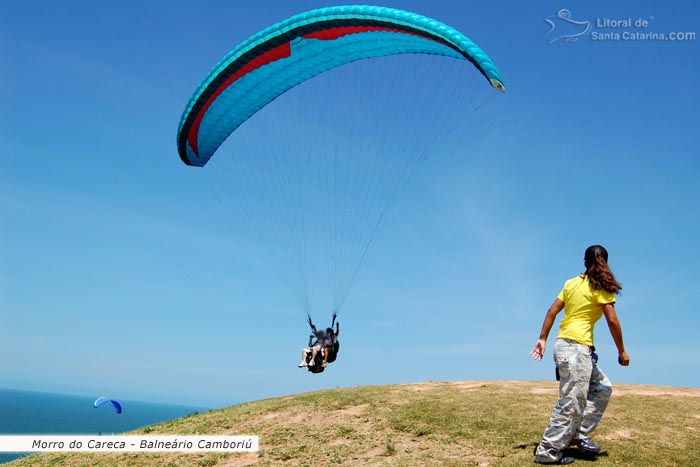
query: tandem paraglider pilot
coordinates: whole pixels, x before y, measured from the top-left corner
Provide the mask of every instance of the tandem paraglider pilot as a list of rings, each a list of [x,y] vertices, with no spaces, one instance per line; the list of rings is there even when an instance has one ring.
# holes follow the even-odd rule
[[[335,321],[335,315],[334,313],[333,321],[336,327],[335,331],[331,326],[324,331],[317,329],[315,325],[309,320],[312,332],[309,337],[308,347],[302,349],[302,359],[298,366],[301,368],[306,367],[313,373],[320,373],[324,371],[328,363],[332,363],[336,360],[339,349],[338,334],[339,336],[339,323]]]

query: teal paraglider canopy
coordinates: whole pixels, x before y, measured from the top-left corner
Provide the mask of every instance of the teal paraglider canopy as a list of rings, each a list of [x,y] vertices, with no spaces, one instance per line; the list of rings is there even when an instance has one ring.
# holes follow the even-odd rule
[[[401,54],[429,54],[468,60],[485,76],[494,88],[504,91],[503,79],[494,63],[477,45],[459,31],[435,20],[415,13],[384,7],[355,5],[322,8],[299,14],[267,28],[242,43],[228,54],[208,73],[191,98],[181,118],[177,139],[179,155],[185,164],[193,166],[204,166],[226,138],[251,116],[286,91],[314,76],[347,63],[370,58]]]
[[[109,403],[114,409],[117,414],[122,414],[122,408],[121,404],[117,401],[106,397],[100,397],[95,400],[93,404],[94,408],[98,408],[103,405]]]

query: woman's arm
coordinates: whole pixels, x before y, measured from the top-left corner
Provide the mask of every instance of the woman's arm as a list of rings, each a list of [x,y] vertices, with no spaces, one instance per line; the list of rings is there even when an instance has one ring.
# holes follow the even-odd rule
[[[620,365],[624,366],[628,366],[630,361],[629,356],[625,350],[621,326],[613,303],[610,303],[603,305],[603,311],[611,334],[618,350],[619,360]]]
[[[544,355],[546,347],[546,342],[557,315],[564,309],[565,305],[563,301],[557,298],[550,307],[546,315],[543,323],[538,341],[530,353],[531,357],[536,360],[541,360]]]

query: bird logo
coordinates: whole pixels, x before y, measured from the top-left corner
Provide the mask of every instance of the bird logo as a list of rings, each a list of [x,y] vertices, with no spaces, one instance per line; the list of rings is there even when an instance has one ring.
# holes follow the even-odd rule
[[[549,29],[543,36],[543,42],[548,45],[558,41],[569,42],[575,42],[581,37],[588,35],[592,28],[590,21],[577,21],[572,18],[571,10],[565,9],[560,9],[555,16],[550,17],[543,20],[549,25]]]

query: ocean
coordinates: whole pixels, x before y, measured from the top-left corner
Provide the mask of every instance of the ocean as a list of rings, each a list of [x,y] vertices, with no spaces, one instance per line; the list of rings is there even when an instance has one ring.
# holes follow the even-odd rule
[[[200,407],[191,407],[124,400],[118,399],[123,408],[122,414],[117,414],[109,403],[96,409],[92,406],[96,397],[79,396],[4,389],[0,389],[0,434],[33,434],[37,433],[66,434],[115,434],[158,422],[181,417],[196,411],[202,412],[207,410]],[[25,455],[19,453],[0,453],[0,464]]]

